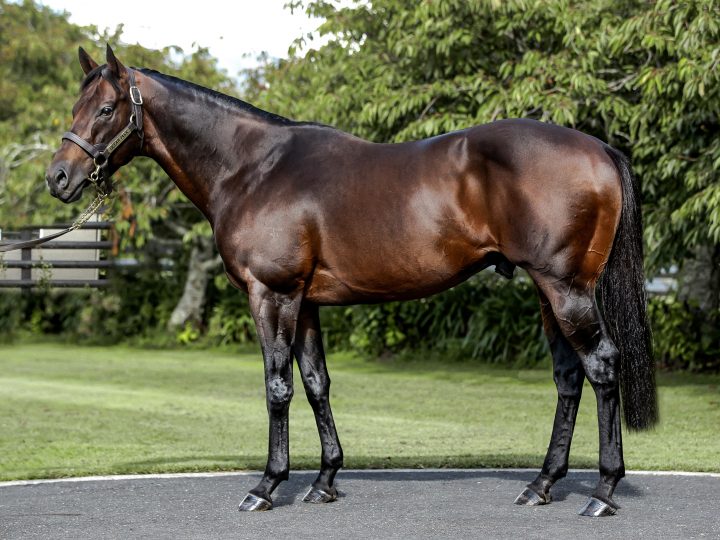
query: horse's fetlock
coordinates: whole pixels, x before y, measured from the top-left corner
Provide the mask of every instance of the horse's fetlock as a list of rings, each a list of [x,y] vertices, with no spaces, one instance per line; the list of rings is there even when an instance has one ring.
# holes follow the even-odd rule
[[[281,481],[285,481],[289,479],[289,467],[281,467],[270,465],[266,468],[265,474],[266,476],[275,480]]]
[[[322,465],[329,468],[333,469],[338,470],[343,467],[343,461],[344,463],[342,452],[326,457],[323,457],[322,461]]]
[[[566,477],[568,472],[568,463],[564,463],[557,467],[550,468],[548,472],[548,476],[552,479],[553,483],[561,479]]]

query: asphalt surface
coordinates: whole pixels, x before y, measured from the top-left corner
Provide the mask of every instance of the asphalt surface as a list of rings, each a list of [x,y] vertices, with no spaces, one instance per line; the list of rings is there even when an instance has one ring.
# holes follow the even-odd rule
[[[48,482],[28,485],[0,484],[0,539],[112,539],[149,538],[156,539],[273,538],[312,539],[357,538],[542,538],[546,539],[611,538],[720,538],[720,476],[630,474],[620,483],[615,498],[622,508],[616,516],[600,518],[581,517],[576,514],[595,484],[597,472],[573,472],[553,489],[554,503],[543,507],[522,507],[513,505],[514,498],[535,475],[535,471],[483,470],[405,470],[401,471],[341,471],[336,482],[343,495],[335,502],[322,505],[304,504],[301,499],[314,478],[314,472],[297,472],[275,492],[273,511],[258,513],[239,513],[236,507],[248,489],[254,486],[260,475],[251,473],[202,477],[137,477],[122,479]]]

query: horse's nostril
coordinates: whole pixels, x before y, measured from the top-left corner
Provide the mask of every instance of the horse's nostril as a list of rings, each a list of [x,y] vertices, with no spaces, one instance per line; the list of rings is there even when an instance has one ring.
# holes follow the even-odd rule
[[[61,167],[56,174],[55,179],[58,187],[62,188],[66,187],[68,182],[68,178],[66,172]]]
[[[55,185],[51,181],[50,175],[46,174],[45,178],[46,184],[51,194],[54,196],[56,195]]]

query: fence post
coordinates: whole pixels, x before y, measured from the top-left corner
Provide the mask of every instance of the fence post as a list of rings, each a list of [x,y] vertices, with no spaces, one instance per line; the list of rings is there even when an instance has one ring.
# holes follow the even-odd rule
[[[21,261],[28,261],[32,260],[32,248],[22,248],[21,251]],[[32,268],[30,266],[21,268],[21,280],[31,280]],[[21,241],[32,240],[32,230],[26,229],[21,231],[20,235]],[[23,293],[28,296],[31,292],[29,288],[23,288]]]

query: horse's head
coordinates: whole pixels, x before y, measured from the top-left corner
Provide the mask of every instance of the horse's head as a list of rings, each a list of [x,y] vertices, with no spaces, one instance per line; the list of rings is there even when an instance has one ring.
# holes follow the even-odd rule
[[[46,181],[51,194],[67,204],[79,199],[85,187],[93,183],[110,183],[109,178],[112,173],[140,153],[142,146],[142,99],[134,81],[134,74],[123,66],[108,45],[105,65],[100,66],[80,47],[79,52],[80,64],[86,76],[81,86],[81,94],[72,111],[73,119],[70,131],[64,134],[61,146],[54,156],[46,174]]]

